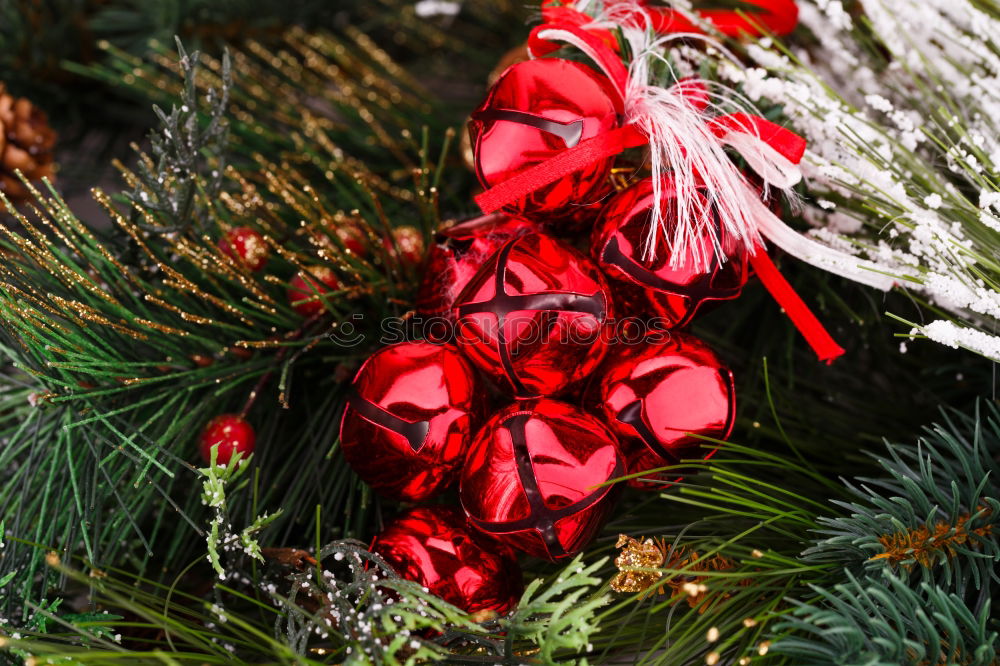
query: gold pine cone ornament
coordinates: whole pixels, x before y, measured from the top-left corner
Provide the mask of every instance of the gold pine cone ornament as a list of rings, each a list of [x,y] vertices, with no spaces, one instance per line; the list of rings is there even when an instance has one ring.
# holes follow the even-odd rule
[[[29,181],[38,181],[46,177],[52,180],[54,176],[53,149],[56,141],[56,133],[49,125],[47,115],[26,98],[16,98],[7,91],[5,85],[0,81],[0,192],[17,204],[28,198],[29,192],[15,173],[19,169]]]

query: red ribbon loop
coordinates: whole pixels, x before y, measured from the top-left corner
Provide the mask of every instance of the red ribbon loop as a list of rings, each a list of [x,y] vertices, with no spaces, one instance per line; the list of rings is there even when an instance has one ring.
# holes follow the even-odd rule
[[[798,22],[798,9],[794,0],[746,0],[747,4],[755,6],[757,11],[722,10],[698,10],[694,12],[720,33],[729,37],[749,36],[754,37],[768,33],[778,36],[785,36],[794,30]],[[640,2],[653,30],[659,34],[682,33],[704,34],[704,29],[690,20],[685,14],[666,7],[651,7],[645,2]],[[545,23],[566,23],[582,26],[592,22],[592,17],[573,8],[572,3],[556,4],[557,0],[542,0],[542,13]],[[607,29],[590,30],[607,43],[610,48],[617,49],[613,35]],[[622,4],[635,0],[607,0],[607,4]]]
[[[594,22],[592,17],[575,9],[570,4],[562,5],[556,3],[560,0],[543,0],[541,8],[543,23],[553,25],[573,25],[583,27]],[[607,48],[617,52],[620,48],[616,37],[610,30],[592,27],[585,30],[599,38]]]
[[[800,163],[807,147],[807,141],[802,137],[782,126],[772,122],[762,117],[740,112],[723,116],[713,119],[712,124],[713,133],[720,138],[731,132],[738,132],[756,136],[788,160],[795,164]]]

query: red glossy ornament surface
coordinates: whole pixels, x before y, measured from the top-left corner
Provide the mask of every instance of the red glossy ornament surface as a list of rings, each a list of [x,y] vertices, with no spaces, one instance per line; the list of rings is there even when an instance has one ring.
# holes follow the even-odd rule
[[[732,374],[705,343],[689,334],[674,332],[654,333],[641,343],[616,345],[609,353],[588,389],[586,401],[614,431],[626,454],[629,474],[676,464],[683,458],[706,456],[703,441],[693,437],[689,433],[720,439],[728,438],[733,426],[735,415],[735,392]],[[632,485],[649,486],[640,482]]]
[[[304,271],[298,272],[290,281],[287,296],[289,302],[296,311],[305,318],[324,312],[326,306],[321,296],[339,288],[340,284],[333,270],[325,266],[313,266]]]
[[[380,350],[367,360],[356,375],[340,428],[341,445],[345,458],[359,476],[378,492],[394,499],[420,501],[435,495],[455,480],[482,413],[483,392],[470,365],[454,347],[421,341],[396,343]]]
[[[588,375],[599,363],[607,347],[607,327],[612,317],[611,304],[605,281],[594,265],[575,250],[543,234],[533,233],[510,240],[485,262],[456,300],[456,341],[468,358],[506,391],[519,398],[557,394]]]
[[[401,577],[427,587],[431,593],[470,613],[485,610],[492,610],[502,614],[514,608],[523,589],[521,573],[513,556],[502,544],[485,539],[468,528],[463,515],[456,509],[444,506],[427,506],[413,509],[396,518],[375,538],[371,550],[384,558]]]
[[[667,327],[682,327],[689,323],[704,305],[710,302],[733,299],[739,296],[747,279],[748,258],[746,248],[740,242],[723,242],[726,261],[722,261],[705,236],[700,243],[710,266],[705,270],[701,269],[692,252],[678,267],[671,267],[671,254],[664,237],[658,237],[655,257],[651,261],[644,258],[645,239],[649,228],[654,203],[652,179],[646,178],[618,194],[608,204],[595,231],[592,254],[596,262],[609,277],[617,300],[630,310],[658,316]],[[672,183],[664,182],[664,217],[668,224],[676,219]]]
[[[598,485],[624,474],[625,466],[614,437],[598,419],[568,404],[547,398],[508,406],[492,417],[477,435],[463,470],[460,493],[463,507],[473,526],[515,548],[539,557],[558,560],[580,551],[598,532],[614,503],[615,487]]]
[[[417,313],[424,318],[442,318],[453,322],[452,308],[457,297],[486,260],[508,240],[534,230],[535,226],[526,220],[506,217],[500,213],[469,220],[437,232],[427,260],[417,299]]]
[[[264,267],[270,255],[270,250],[263,236],[255,230],[248,227],[237,227],[227,232],[223,238],[219,240],[219,249],[225,254],[241,263],[252,271],[257,271]]]
[[[507,69],[494,84],[483,103],[472,115],[469,127],[478,178],[484,187],[492,187],[584,141],[616,128],[619,124],[616,94],[607,78],[586,65],[556,58],[546,58],[518,63]],[[540,221],[572,217],[579,207],[600,198],[608,189],[607,178],[614,159],[610,158],[593,163],[586,168],[541,189],[512,206],[508,212]]]
[[[241,460],[246,458],[255,450],[255,432],[251,425],[244,418],[234,414],[223,414],[212,419],[204,428],[199,438],[199,448],[201,456],[206,463],[210,464],[212,447],[217,445],[216,463],[220,465],[227,465],[237,451],[241,454]]]

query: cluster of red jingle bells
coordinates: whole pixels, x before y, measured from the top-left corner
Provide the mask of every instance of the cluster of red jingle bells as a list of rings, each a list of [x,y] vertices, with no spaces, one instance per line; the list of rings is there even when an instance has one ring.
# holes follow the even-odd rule
[[[708,452],[703,438],[726,439],[734,423],[735,401],[732,374],[705,343],[682,330],[708,302],[736,298],[747,279],[746,249],[729,246],[726,259],[714,256],[709,270],[694,269],[694,260],[672,265],[664,240],[651,262],[641,252],[654,202],[652,182],[645,178],[616,193],[610,184],[610,157],[539,190],[506,210],[440,230],[428,257],[418,300],[418,315],[439,325],[424,330],[429,340],[398,342],[376,352],[357,372],[342,421],[339,439],[346,459],[361,478],[384,497],[415,503],[431,500],[458,481],[461,510],[435,503],[406,511],[377,535],[372,547],[401,574],[464,610],[506,612],[516,604],[521,584],[514,551],[556,561],[575,555],[597,534],[612,510],[620,484],[608,482],[633,474],[630,485],[661,489],[678,475],[656,470]],[[469,124],[479,180],[489,188],[579,142],[610,130],[619,118],[606,78],[586,65],[555,57],[516,63],[501,75]],[[636,340],[620,322],[630,318],[640,327],[652,319],[658,324]],[[671,206],[671,183],[664,183],[663,207]]]
[[[748,277],[748,249],[723,237],[720,257],[706,239],[700,249],[711,261],[674,261],[661,238],[652,260],[643,251],[653,205],[663,206],[665,220],[672,220],[674,184],[665,179],[658,203],[648,177],[616,193],[609,178],[615,157],[609,156],[584,165],[503,207],[504,214],[493,214],[440,230],[427,258],[417,311],[428,323],[424,340],[395,343],[376,352],[358,371],[342,420],[339,439],[347,462],[376,492],[395,500],[417,504],[437,497],[458,481],[461,508],[429,503],[406,511],[377,535],[371,547],[401,575],[467,612],[507,612],[516,605],[522,586],[515,551],[559,562],[579,551],[595,536],[611,513],[622,476],[634,487],[660,489],[678,477],[660,469],[710,452],[702,438],[725,439],[734,425],[735,401],[732,374],[705,343],[682,330],[708,303],[737,297]],[[548,56],[514,64],[501,73],[469,124],[476,170],[482,185],[494,191],[584,142],[620,129],[622,110],[612,82],[587,65]],[[223,415],[209,424],[201,436],[202,454],[207,460],[214,446],[223,465],[236,450],[246,456],[253,448],[253,430],[241,416]],[[292,279],[287,298],[303,316],[317,316],[325,307],[317,296],[339,287],[332,270],[318,266]],[[229,231],[219,250],[258,271],[267,259],[263,237],[249,228]],[[766,28],[781,35],[795,27],[794,0],[755,0]],[[701,12],[725,34],[752,32],[745,18],[731,11]],[[547,21],[583,25],[588,19],[568,6],[545,0],[542,12]],[[682,15],[664,9],[652,15],[660,32],[696,31]],[[340,238],[349,247],[360,239]]]

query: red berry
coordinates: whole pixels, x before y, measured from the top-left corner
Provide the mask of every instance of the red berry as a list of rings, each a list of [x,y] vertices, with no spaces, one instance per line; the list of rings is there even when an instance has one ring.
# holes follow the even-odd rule
[[[334,233],[346,249],[358,257],[363,257],[367,255],[367,248],[365,235],[361,228],[355,223],[348,223],[336,227]]]
[[[228,464],[235,452],[239,452],[243,460],[254,451],[255,443],[255,433],[252,427],[243,417],[233,414],[223,414],[210,421],[204,428],[200,437],[200,453],[206,463],[210,463],[212,446],[218,446],[216,461],[220,466]]]
[[[288,300],[297,313],[305,317],[309,317],[321,313],[325,308],[325,303],[320,296],[338,288],[340,284],[333,270],[325,266],[313,266],[297,273],[291,280],[287,293]]]
[[[393,229],[392,238],[385,237],[384,243],[388,252],[395,255],[404,267],[418,267],[423,259],[425,248],[423,236],[419,230],[411,226],[402,226]]]
[[[255,230],[248,227],[239,227],[229,230],[219,242],[219,249],[228,256],[241,263],[251,271],[258,271],[266,264],[270,253],[269,248],[263,236]]]

